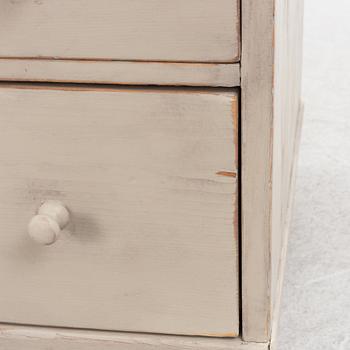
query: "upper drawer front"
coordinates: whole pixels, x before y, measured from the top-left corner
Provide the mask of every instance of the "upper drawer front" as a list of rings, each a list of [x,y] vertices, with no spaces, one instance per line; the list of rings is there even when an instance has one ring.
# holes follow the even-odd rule
[[[0,57],[43,57],[67,59],[116,60],[211,62],[233,62],[239,60],[239,0],[101,0],[97,1],[85,0],[0,0]]]
[[[62,89],[0,86],[0,199],[0,322],[163,333],[227,336],[237,335],[239,326],[238,287],[237,197],[237,97],[234,92],[181,90],[104,89],[60,88]],[[71,212],[71,222],[56,243],[50,246],[41,246],[31,240],[26,231],[27,224],[42,202],[48,200],[61,200]]]

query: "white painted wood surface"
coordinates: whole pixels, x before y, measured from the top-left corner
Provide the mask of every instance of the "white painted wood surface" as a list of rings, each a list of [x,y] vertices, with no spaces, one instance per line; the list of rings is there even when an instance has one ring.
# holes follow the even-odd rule
[[[0,59],[0,80],[15,81],[56,82],[91,83],[113,84],[150,85],[202,86],[225,87],[234,87],[240,85],[240,68],[239,63],[230,64],[198,63],[179,63],[108,61],[66,60],[34,59]]]
[[[244,340],[262,342],[268,341],[270,337],[270,296],[271,270],[270,249],[271,239],[272,169],[273,145],[273,60],[274,0],[243,0],[242,5],[242,50],[241,113],[242,201],[241,217],[242,227],[242,335]]]
[[[0,88],[0,157],[1,161],[0,186],[0,274],[2,280],[0,298],[0,322],[130,331],[218,336],[237,336],[239,324],[238,281],[237,181],[237,134],[238,110],[237,93],[231,90],[159,89],[103,89],[75,87],[17,86],[2,84]],[[70,210],[71,222],[59,240],[52,246],[42,247],[31,241],[26,232],[27,223],[42,202],[48,199],[61,200]]]
[[[94,331],[82,330],[74,330],[55,328],[33,327],[9,325],[0,325],[0,348],[5,350],[46,350],[50,349],[61,350],[141,350],[147,349],[150,350],[269,350],[269,343],[247,343],[238,338],[230,339],[222,339],[203,337],[176,336],[127,333]]]
[[[0,57],[34,57],[118,60],[207,62],[237,62],[239,58],[239,0],[146,0],[139,1],[121,0],[101,0],[97,1],[81,0],[0,0]]]
[[[300,111],[301,59],[302,33],[302,0],[274,0],[242,1],[242,107],[241,114],[242,136],[242,291],[242,338],[247,341],[265,342],[270,340],[273,320],[273,314],[278,314],[277,310],[273,310],[278,298],[278,281],[282,272],[280,267],[285,238],[288,231],[288,215],[293,177],[293,165],[298,142],[297,128]]]

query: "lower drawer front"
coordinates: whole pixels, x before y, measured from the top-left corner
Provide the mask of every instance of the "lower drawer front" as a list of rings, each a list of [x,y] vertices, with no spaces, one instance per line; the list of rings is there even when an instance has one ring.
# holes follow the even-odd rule
[[[237,336],[239,326],[238,285],[237,198],[237,96],[234,92],[186,89],[150,90],[134,89],[99,89],[1,85],[0,90],[0,199],[0,273],[1,279],[0,302],[0,322],[128,331],[219,336]],[[43,246],[32,240],[27,233],[27,225],[45,200],[60,200],[70,211],[70,222],[53,245]]]

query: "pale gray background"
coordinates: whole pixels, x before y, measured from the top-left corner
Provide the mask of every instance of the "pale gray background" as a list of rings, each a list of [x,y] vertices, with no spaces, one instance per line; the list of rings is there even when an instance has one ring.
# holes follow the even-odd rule
[[[304,74],[303,91],[303,98],[305,102],[305,112],[300,155],[294,216],[289,242],[287,269],[285,278],[279,334],[279,350],[350,350],[350,0],[305,0]]]

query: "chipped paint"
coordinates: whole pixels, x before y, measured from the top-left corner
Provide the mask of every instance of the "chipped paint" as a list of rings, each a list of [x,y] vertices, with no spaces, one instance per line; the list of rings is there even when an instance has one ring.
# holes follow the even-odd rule
[[[224,171],[220,171],[216,172],[216,176],[217,175],[223,176],[236,178],[237,177],[237,173],[236,172]]]

